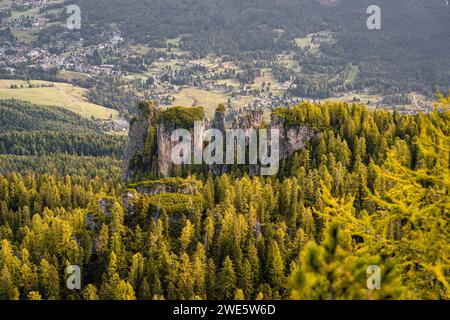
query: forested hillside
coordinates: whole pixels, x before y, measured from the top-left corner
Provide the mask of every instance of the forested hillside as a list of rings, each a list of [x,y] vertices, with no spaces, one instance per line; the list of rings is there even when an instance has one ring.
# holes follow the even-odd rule
[[[0,0],[0,221],[0,300],[345,300],[450,299],[450,6],[446,0],[66,0],[44,1]],[[260,160],[244,164],[175,164],[172,131],[195,128],[203,132],[214,129],[279,129],[282,139],[279,149],[272,145],[262,151],[263,132],[257,134]],[[280,170],[272,176],[257,175],[264,166],[263,151],[273,156],[277,150],[281,160],[269,165]],[[368,30],[369,5],[381,8],[381,29]],[[69,289],[67,267],[78,266],[81,272],[81,288]],[[236,153],[257,144],[250,135],[236,138]],[[370,288],[368,267],[380,270],[380,288]]]
[[[1,100],[0,101],[0,132],[14,131],[59,131],[98,132],[100,131],[94,123],[79,116],[74,113],[62,108],[38,106],[23,101],[11,100]]]
[[[119,163],[122,153],[125,140],[124,136],[111,135],[103,133],[97,124],[62,108],[40,106],[14,100],[0,100],[0,173],[9,172],[24,172],[49,173],[57,175],[78,174],[88,177],[99,175],[106,179],[113,179],[117,180],[120,174]]]
[[[342,0],[325,6],[318,0],[287,0],[283,1],[261,0],[228,0],[224,1],[210,0],[172,0],[168,1],[110,0],[92,1],[83,0],[78,1],[87,19],[94,27],[83,30],[83,37],[94,37],[103,28],[115,23],[128,36],[143,44],[165,48],[167,44],[166,40],[181,37],[180,48],[203,56],[213,53],[243,58],[273,55],[295,48],[294,39],[320,31],[331,31],[334,35],[332,43],[321,44],[321,54],[302,58],[300,62],[311,66],[316,73],[326,68],[345,68],[349,63],[360,66],[355,88],[375,87],[378,93],[389,94],[408,91],[419,91],[431,96],[438,87],[445,91],[450,85],[450,33],[446,31],[450,28],[449,16],[450,8],[443,0]],[[367,9],[370,5],[379,5],[382,10],[382,30],[372,32],[366,27]],[[307,92],[297,92],[303,96],[320,97]],[[313,84],[298,82],[311,90]],[[329,90],[336,89],[334,84]]]
[[[300,123],[320,129],[321,134],[285,162],[278,177],[249,177],[243,171],[214,177],[206,172],[195,177],[174,178],[164,181],[143,182],[149,184],[167,183],[173,185],[192,183],[199,191],[194,195],[164,193],[135,197],[132,211],[122,203],[122,196],[143,186],[138,184],[125,187],[112,181],[95,178],[6,173],[0,175],[0,299],[351,299],[450,298],[449,274],[449,209],[450,99],[442,99],[438,109],[429,114],[403,115],[380,110],[371,112],[363,105],[303,103],[291,109],[278,109],[277,114],[293,123]],[[64,269],[73,264],[79,265],[83,273],[83,287],[80,292],[66,289]],[[382,266],[382,290],[367,292],[366,269],[371,263]]]

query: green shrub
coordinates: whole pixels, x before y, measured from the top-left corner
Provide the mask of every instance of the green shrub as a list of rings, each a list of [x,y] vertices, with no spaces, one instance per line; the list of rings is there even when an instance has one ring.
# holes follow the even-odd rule
[[[203,107],[194,107],[190,108],[182,107],[174,107],[166,110],[160,113],[157,120],[158,124],[163,122],[168,123],[173,123],[175,128],[187,128],[185,129],[193,128],[195,121],[202,121],[205,115]]]

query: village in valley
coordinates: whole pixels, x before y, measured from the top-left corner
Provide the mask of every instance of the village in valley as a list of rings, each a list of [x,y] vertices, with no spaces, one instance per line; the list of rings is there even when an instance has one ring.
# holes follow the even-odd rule
[[[131,106],[144,99],[153,100],[157,106],[204,106],[207,115],[212,115],[218,104],[225,105],[230,114],[244,110],[262,109],[267,111],[281,106],[290,107],[305,99],[321,101],[326,99],[310,99],[293,94],[297,86],[296,77],[302,70],[302,55],[318,52],[319,45],[325,41],[332,41],[332,34],[325,32],[309,35],[295,41],[294,46],[299,52],[287,51],[277,55],[275,59],[257,62],[236,60],[226,55],[206,54],[183,50],[183,38],[169,39],[154,46],[127,39],[121,32],[118,26],[112,25],[109,30],[98,30],[92,26],[88,36],[79,30],[69,30],[65,25],[67,14],[65,0],[26,0],[22,1],[2,0],[0,4],[0,75],[0,79],[44,80],[50,83],[64,82],[83,88],[83,99],[94,104],[119,111],[120,116],[114,119],[100,119],[107,130],[122,132],[127,131],[127,122],[135,112]],[[330,99],[358,103],[366,103],[371,109],[388,106],[382,97],[365,90],[350,90],[336,94]],[[399,111],[411,113],[421,109],[431,108],[431,103],[423,96],[411,93],[399,100]],[[357,76],[358,68],[350,65],[332,79],[343,77],[345,85]],[[1,98],[16,97],[23,86],[18,86],[11,81],[10,88],[3,89]],[[16,92],[5,92],[9,89]]]

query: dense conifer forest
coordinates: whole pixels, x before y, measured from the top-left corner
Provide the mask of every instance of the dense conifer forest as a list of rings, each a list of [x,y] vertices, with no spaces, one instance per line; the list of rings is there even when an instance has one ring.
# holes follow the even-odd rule
[[[334,34],[332,43],[325,42],[320,45],[320,54],[307,54],[307,50],[296,57],[306,75],[297,79],[298,89],[291,91],[296,95],[322,99],[342,91],[372,87],[374,92],[388,95],[410,91],[418,91],[432,97],[437,89],[444,90],[449,86],[450,47],[449,28],[449,9],[444,0],[344,0],[332,1],[310,0],[281,1],[265,0],[208,0],[169,0],[162,2],[158,0],[141,1],[137,0],[82,0],[77,2],[92,27],[82,30],[83,37],[95,39],[99,32],[115,23],[122,32],[139,43],[166,48],[168,39],[180,38],[180,48],[192,52],[194,56],[205,56],[212,53],[231,56],[241,61],[266,60],[276,61],[276,54],[296,48],[294,39],[327,29]],[[383,23],[382,32],[372,32],[366,28],[367,8],[371,5],[377,5],[383,8]],[[351,64],[359,66],[359,74],[354,83],[349,84],[343,79],[332,79],[338,70],[346,69]],[[325,74],[322,79],[311,79],[307,72]]]
[[[1,102],[0,108],[0,299],[260,299],[450,299],[450,247],[449,243],[450,181],[450,99],[442,98],[433,113],[409,115],[380,110],[371,111],[364,105],[337,103],[303,103],[290,109],[279,109],[275,112],[290,123],[310,126],[322,132],[304,147],[282,163],[278,177],[249,176],[238,169],[229,174],[214,177],[207,171],[192,176],[156,182],[175,184],[187,182],[195,184],[200,192],[195,195],[163,194],[142,196],[135,201],[133,213],[127,212],[122,200],[124,194],[140,186],[126,185],[120,179],[119,161],[124,139],[102,133],[90,122],[62,110],[35,106],[28,112],[29,104],[16,101]],[[82,290],[75,291],[67,289],[65,270],[70,265],[79,265],[82,271]],[[383,268],[381,290],[367,291],[367,266],[376,264]]]

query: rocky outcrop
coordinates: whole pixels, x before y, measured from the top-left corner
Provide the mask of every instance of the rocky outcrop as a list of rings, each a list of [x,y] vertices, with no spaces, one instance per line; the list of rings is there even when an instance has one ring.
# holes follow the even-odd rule
[[[174,129],[173,123],[162,122],[157,125],[157,146],[158,166],[157,171],[159,177],[165,177],[169,176],[170,171],[171,157],[172,143],[171,139],[171,135]]]
[[[264,112],[261,110],[256,110],[252,111],[246,112],[239,116],[234,119],[232,126],[233,129],[242,129],[246,130],[252,128],[256,129],[261,127],[264,121]]]
[[[142,180],[145,175],[145,171],[152,172],[159,178],[168,177],[174,172],[171,157],[171,152],[175,144],[171,140],[172,131],[182,128],[189,130],[194,133],[194,122],[198,120],[201,124],[198,129],[202,132],[210,128],[216,128],[223,132],[223,136],[226,137],[225,130],[229,128],[246,130],[251,128],[256,129],[264,126],[270,129],[278,129],[280,133],[280,159],[287,158],[297,151],[304,147],[307,142],[318,133],[303,125],[288,125],[286,119],[273,113],[269,124],[264,124],[264,113],[259,110],[255,110],[238,114],[232,123],[227,124],[225,111],[219,107],[211,121],[204,121],[202,114],[198,109],[182,108],[175,108],[159,113],[154,106],[149,104],[142,106],[141,114],[131,122],[129,136],[123,159],[123,179],[128,182]],[[229,172],[230,168],[226,165],[214,165],[210,168],[214,174]],[[258,174],[259,170],[258,165],[247,166],[250,175]],[[194,139],[192,149],[202,148],[202,139]],[[153,148],[149,148],[149,143],[153,138],[156,143]],[[165,192],[165,188],[160,188],[156,192]],[[195,141],[200,141],[198,146],[194,146]],[[154,128],[153,133],[150,128]]]
[[[176,107],[167,109],[161,112],[157,120],[156,130],[157,142],[156,150],[157,162],[157,171],[158,177],[168,177],[172,171],[172,167],[171,152],[175,143],[171,141],[171,137],[174,130],[179,129],[186,129],[193,132],[195,122],[199,122],[203,123],[202,130],[205,128],[203,108],[199,107],[190,108]]]
[[[312,130],[305,126],[295,125],[288,126],[285,119],[272,114],[271,121],[268,128],[273,129],[278,129],[280,133],[280,159],[286,158],[290,156],[295,152],[303,148],[310,139],[318,135],[316,131]]]
[[[216,110],[214,118],[212,127],[213,127],[221,131],[221,132],[225,132],[225,122],[226,124],[225,116],[225,112],[223,111]]]
[[[151,120],[141,117],[136,119],[130,127],[128,136],[128,140],[126,146],[123,157],[122,166],[123,178],[125,181],[129,181],[131,177],[135,175],[137,169],[131,166],[132,161],[135,156],[140,152],[144,151],[144,144],[147,137],[148,129]]]
[[[155,204],[157,200],[157,207],[163,207],[167,205],[166,209],[170,211],[177,202],[179,207],[188,206],[190,201],[195,201],[202,198],[200,193],[202,186],[201,182],[191,177],[186,179],[175,177],[170,177],[157,180],[144,181],[137,183],[129,184],[128,187],[122,195],[122,200],[125,210],[126,216],[135,215],[137,203],[144,198]]]
[[[122,165],[123,180],[130,181],[136,174],[138,168],[135,162],[143,159],[138,159],[146,156],[144,152],[144,145],[147,140],[150,126],[154,124],[156,117],[156,107],[151,103],[141,103],[139,106],[140,114],[131,120],[129,132],[127,141],[123,156]]]

